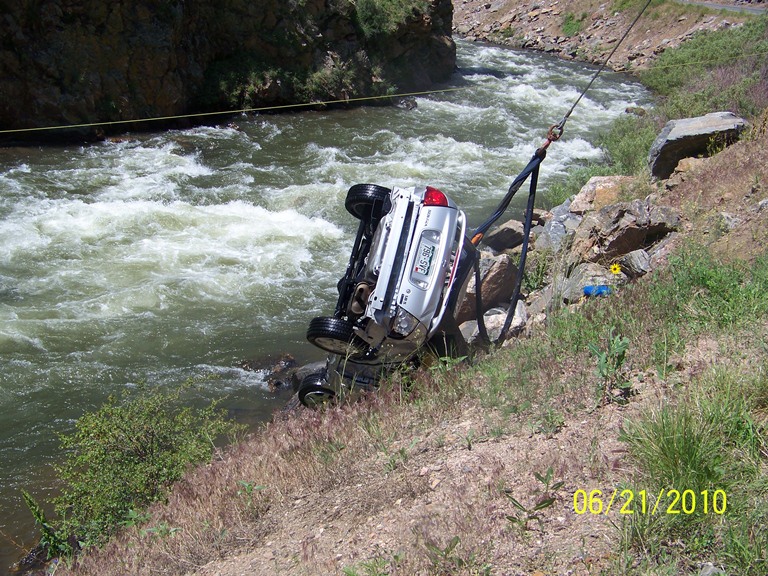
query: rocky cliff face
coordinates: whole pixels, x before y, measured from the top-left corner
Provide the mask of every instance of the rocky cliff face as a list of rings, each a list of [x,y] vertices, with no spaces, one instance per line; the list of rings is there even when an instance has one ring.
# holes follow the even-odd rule
[[[357,8],[365,2],[346,0],[224,0],[217,2],[199,0],[0,0],[0,130],[177,115],[195,112],[298,102],[308,99],[332,100],[383,93],[388,90],[424,88],[449,78],[455,64],[455,47],[451,39],[452,9],[451,0],[417,0],[413,2],[392,2],[401,7],[400,18],[394,22],[359,14]]]

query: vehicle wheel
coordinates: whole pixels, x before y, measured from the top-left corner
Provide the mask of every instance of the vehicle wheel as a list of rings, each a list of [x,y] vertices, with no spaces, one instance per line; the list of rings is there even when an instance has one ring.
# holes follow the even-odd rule
[[[316,317],[310,321],[306,336],[309,342],[330,353],[341,355],[356,355],[365,351],[366,344],[354,335],[353,324],[349,321],[333,317]]]
[[[324,375],[321,373],[310,375],[304,378],[299,388],[297,395],[301,404],[310,408],[315,408],[334,401],[335,397],[335,392],[326,386]]]
[[[384,187],[372,184],[355,184],[349,190],[345,202],[345,207],[350,214],[359,219],[365,221],[379,221],[385,213],[384,207],[392,190]]]

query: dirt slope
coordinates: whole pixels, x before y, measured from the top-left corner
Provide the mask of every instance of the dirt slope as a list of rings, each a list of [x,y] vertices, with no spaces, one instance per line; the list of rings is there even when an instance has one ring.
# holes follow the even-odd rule
[[[301,483],[302,487],[284,497],[261,518],[262,533],[254,534],[242,547],[190,568],[189,576],[291,575],[456,574],[493,574],[497,576],[532,576],[613,574],[618,562],[621,516],[576,512],[585,503],[573,500],[578,491],[609,490],[631,474],[632,464],[618,436],[626,420],[660,403],[673,391],[654,371],[633,374],[635,394],[630,403],[589,409],[588,383],[577,381],[590,374],[589,366],[546,366],[554,389],[564,390],[556,409],[564,418],[550,423],[545,412],[538,420],[519,419],[510,434],[495,434],[493,421],[479,405],[447,406],[437,427],[404,421],[396,438],[380,439],[361,418],[371,442],[382,444],[371,456],[353,462],[342,457],[323,476]],[[768,208],[765,189],[754,182],[768,180],[768,150],[763,139],[736,144],[713,158],[701,161],[671,189],[661,188],[658,201],[676,206],[685,216],[680,241],[687,237],[706,239],[725,257],[735,254],[748,258],[761,252],[768,241]],[[739,346],[736,335],[692,341],[684,355],[674,359],[680,383],[718,363],[719,355]],[[544,475],[549,468],[563,485],[550,493],[557,501],[525,524],[510,520],[509,516],[526,517],[505,495],[509,494],[530,510],[546,491],[536,474]],[[717,227],[712,224],[725,208],[742,222],[738,229],[717,239]],[[492,572],[474,558],[492,558]],[[431,551],[429,563],[423,563],[425,547]]]

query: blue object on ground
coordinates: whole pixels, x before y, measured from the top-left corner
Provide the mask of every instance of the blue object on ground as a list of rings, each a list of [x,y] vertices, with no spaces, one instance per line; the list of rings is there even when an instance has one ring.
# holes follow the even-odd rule
[[[606,285],[588,285],[583,288],[583,292],[585,296],[606,296],[611,294],[612,290],[610,286]]]

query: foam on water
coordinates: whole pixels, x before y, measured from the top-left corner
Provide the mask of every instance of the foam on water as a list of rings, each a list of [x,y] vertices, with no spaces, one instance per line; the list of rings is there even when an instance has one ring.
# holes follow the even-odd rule
[[[244,304],[260,290],[279,289],[299,280],[307,280],[310,269],[338,256],[338,244],[343,232],[332,223],[300,214],[295,210],[272,211],[240,200],[213,206],[197,206],[181,201],[86,202],[58,200],[43,202],[0,224],[0,244],[6,269],[17,274],[2,281],[24,295],[23,302],[18,298],[15,306],[22,310],[52,302],[51,313],[60,318],[102,318],[135,313],[150,309],[162,310],[179,302],[190,306],[194,301]]]

